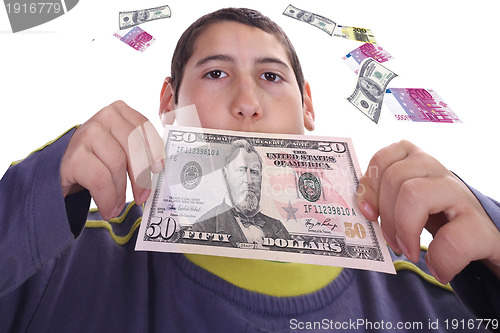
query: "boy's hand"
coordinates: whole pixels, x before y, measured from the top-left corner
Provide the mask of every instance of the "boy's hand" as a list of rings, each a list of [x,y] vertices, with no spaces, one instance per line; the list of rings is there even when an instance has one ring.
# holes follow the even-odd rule
[[[121,101],[117,101],[101,110],[85,123],[77,129],[71,139],[61,162],[61,182],[64,196],[80,191],[84,188],[88,189],[103,217],[108,220],[117,215],[124,208],[126,197],[127,172],[128,172],[136,204],[141,204],[145,202],[150,193],[151,185],[150,172],[159,173],[163,167],[165,158],[162,140],[148,119]]]
[[[401,141],[378,151],[370,161],[366,174],[361,178],[358,190],[357,203],[364,215],[371,221],[376,221],[380,214],[382,231],[389,246],[397,253],[403,253],[413,262],[418,261],[420,250],[420,235],[424,226],[434,237],[429,246],[426,257],[427,265],[435,277],[442,283],[447,283],[473,260],[482,260],[500,278],[500,233],[474,195],[462,181],[436,160],[408,141]]]

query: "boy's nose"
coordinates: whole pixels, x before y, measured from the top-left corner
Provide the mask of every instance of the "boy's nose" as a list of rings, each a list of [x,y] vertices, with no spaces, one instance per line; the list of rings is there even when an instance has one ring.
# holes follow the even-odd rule
[[[258,120],[263,117],[263,112],[262,108],[260,104],[258,93],[258,88],[255,82],[247,79],[240,79],[234,92],[234,97],[233,102],[231,108],[231,112],[235,117],[244,119],[247,118],[253,121]]]

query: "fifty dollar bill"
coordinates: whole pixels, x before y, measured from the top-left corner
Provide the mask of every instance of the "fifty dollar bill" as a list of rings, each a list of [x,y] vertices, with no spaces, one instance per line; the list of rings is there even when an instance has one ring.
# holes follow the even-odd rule
[[[148,9],[131,11],[124,11],[119,13],[119,25],[120,29],[124,29],[128,28],[147,22],[154,20],[171,17],[171,12],[169,6],[165,5],[166,6],[162,6]]]
[[[172,126],[167,126],[164,135],[166,162],[164,169],[154,177],[152,194],[146,204],[135,250],[202,254],[349,267],[394,273],[394,267],[381,233],[379,225],[365,219],[356,204],[356,191],[361,174],[351,140],[346,138],[336,138],[239,132]],[[246,147],[245,153],[239,146]]]
[[[392,79],[398,75],[388,69],[372,58],[366,58],[361,64],[358,76],[358,81],[354,92],[346,99],[350,102],[369,118],[376,123],[378,123],[384,96],[387,86]]]

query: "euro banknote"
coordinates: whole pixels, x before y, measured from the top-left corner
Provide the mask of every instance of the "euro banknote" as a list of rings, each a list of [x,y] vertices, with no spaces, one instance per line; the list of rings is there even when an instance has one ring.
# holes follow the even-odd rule
[[[338,25],[335,30],[334,36],[352,40],[375,44],[377,43],[374,35],[370,29],[363,28]]]
[[[155,41],[154,37],[139,27],[136,26],[126,32],[120,30],[114,33],[114,36],[118,38],[123,42],[139,52],[143,52]]]
[[[452,123],[463,123],[452,110],[433,89],[415,88],[390,88],[386,90],[385,104],[391,111],[397,120],[419,122]]]
[[[368,58],[372,58],[379,62],[379,63],[383,63],[393,58],[387,51],[380,46],[369,43],[365,43],[359,47],[349,52],[346,56],[342,57],[345,63],[353,70],[355,74],[358,74],[361,62]]]
[[[380,115],[385,92],[388,84],[397,74],[383,66],[377,61],[371,58],[367,58],[362,63],[359,71],[357,84],[355,90],[347,99],[350,102],[369,118],[376,123],[378,123]]]
[[[363,216],[356,203],[356,193],[361,174],[351,139],[345,138],[268,134],[204,129],[191,127],[167,126],[164,133],[166,160],[165,168],[153,178],[152,194],[146,203],[135,250],[201,254],[348,267],[394,273],[394,267],[378,223],[369,221]]]

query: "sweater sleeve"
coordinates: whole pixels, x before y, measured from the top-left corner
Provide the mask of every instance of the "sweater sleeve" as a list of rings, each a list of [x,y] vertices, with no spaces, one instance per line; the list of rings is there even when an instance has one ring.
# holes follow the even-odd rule
[[[20,162],[11,164],[0,182],[0,249],[0,297],[16,288],[36,272],[46,263],[55,257],[71,244],[81,231],[84,226],[90,203],[90,196],[86,190],[64,198],[62,193],[60,177],[60,162],[75,128],[73,128],[54,141],[34,152]]]
[[[457,295],[479,318],[486,319],[500,318],[500,279],[493,274],[482,262],[477,261],[470,264],[451,281],[451,285]],[[469,186],[469,187],[481,204],[500,232],[500,203],[482,194],[475,189]]]

